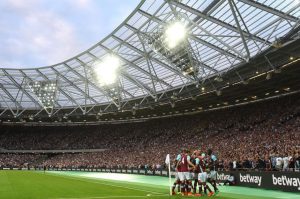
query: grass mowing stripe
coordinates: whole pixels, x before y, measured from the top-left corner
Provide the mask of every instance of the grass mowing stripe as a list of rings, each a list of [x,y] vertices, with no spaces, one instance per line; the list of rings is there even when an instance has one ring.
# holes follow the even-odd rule
[[[2,194],[3,195],[7,193],[11,193],[12,194],[16,197],[18,197],[18,193],[14,190],[14,187],[6,172],[0,172],[0,199]]]
[[[270,190],[263,190],[263,193],[265,191],[267,192],[264,194],[259,193],[255,194],[257,192],[261,192],[262,190],[258,190],[253,188],[233,187],[238,190],[234,191],[236,190],[231,190],[232,188],[230,187],[226,187],[226,189],[222,189],[222,188],[224,187],[220,187],[222,190],[219,196],[213,196],[216,198],[232,198],[230,199],[236,198],[240,199],[241,198],[258,198],[263,199],[280,198],[293,198],[298,199],[296,195],[296,197],[281,197],[282,193],[281,192],[279,196],[271,192],[271,196],[267,196],[270,192]],[[90,177],[90,176],[81,175],[80,173],[72,173],[65,172],[63,173],[59,172],[55,172],[56,174],[61,175],[75,176],[75,177],[91,179],[93,180],[100,179],[101,181],[105,181],[108,183],[116,183],[116,180]],[[156,190],[159,189],[164,189],[164,193],[166,193],[167,188],[162,188],[162,186],[164,187],[168,187],[165,185],[161,185],[157,188],[153,185],[149,185],[147,186],[152,186],[152,188]],[[127,184],[136,184],[136,182],[123,181]],[[255,193],[253,195],[251,192],[250,194],[246,191],[250,191]],[[140,187],[141,185],[142,184],[138,184],[134,186]],[[117,183],[122,184],[118,180]]]
[[[138,188],[134,188],[126,186],[116,185],[111,184],[103,183],[100,182],[95,179],[89,177],[77,176],[73,177],[73,176],[64,175],[55,173],[51,173],[47,172],[44,174],[48,175],[52,175],[57,176],[64,178],[67,178],[74,179],[85,182],[90,182],[104,185],[109,186],[121,188],[132,190],[145,192],[147,193],[157,194],[159,195],[164,194],[166,193],[159,192],[155,192],[148,190]],[[112,181],[104,180],[101,179],[101,181],[106,181],[112,183],[113,183]]]
[[[74,198],[52,198],[55,199],[102,199],[117,198],[144,198],[149,196],[104,196],[102,197],[90,197],[76,198],[72,197]],[[169,195],[163,194],[165,195],[151,195],[151,197],[170,197],[170,195]]]
[[[147,198],[149,199],[152,197],[145,197],[148,193],[144,191],[135,191],[127,189],[121,188],[117,188],[110,186],[97,184],[90,181],[82,181],[69,178],[63,178],[58,176],[48,175],[43,175],[39,173],[30,171],[0,171],[1,176],[7,174],[8,178],[11,182],[14,190],[9,189],[9,187],[4,187],[3,191],[0,195],[0,199],[39,199],[62,198],[76,198],[114,196],[114,195],[125,196],[144,196],[145,199]],[[0,177],[0,181],[2,180]]]
[[[51,171],[51,174],[62,176],[67,176],[73,179],[76,178],[76,179],[81,178],[86,179],[93,180],[96,182],[100,182],[96,180],[98,179],[99,180],[99,178],[88,177],[80,175],[75,175],[71,173],[70,174],[66,173],[57,172],[53,173]],[[245,196],[244,194],[238,193],[233,193],[230,191],[229,193],[223,192],[222,192],[220,196],[214,196],[214,198],[226,198],[223,196],[225,196],[232,199],[237,199],[244,198]],[[255,198],[268,199],[275,198],[273,197],[267,197],[255,195],[249,195],[245,198],[249,199],[248,198]],[[107,182],[105,183],[103,184],[107,185],[106,183],[112,183],[114,184],[117,182],[114,180],[100,179],[103,183],[103,181]],[[135,186],[139,187],[141,186],[140,184],[134,185],[137,183],[133,182],[127,182],[123,181],[127,184],[132,184]],[[145,190],[133,188],[131,189],[136,190],[140,190],[145,191]],[[164,186],[166,191],[165,193],[168,191],[167,186]],[[116,183],[122,184],[120,180]],[[120,185],[121,189],[123,187],[125,187]],[[253,191],[256,191],[254,188]],[[153,187],[151,188],[155,188],[155,189],[157,188]],[[176,196],[175,198],[177,198]],[[174,196],[173,197],[174,199]]]
[[[103,179],[100,177],[107,177],[96,174],[94,175],[86,175],[86,173],[70,173],[66,172],[58,173],[45,172],[47,173],[32,171],[0,171],[0,199],[131,199],[181,199],[186,198],[180,195],[172,196],[168,196],[167,184],[165,178],[160,177],[138,176],[113,176],[110,178]],[[220,195],[212,197],[215,199],[263,199],[280,198],[284,199],[288,198],[293,199],[299,199],[300,194],[284,193],[277,191],[273,191],[242,187],[226,187],[220,186]],[[143,180],[143,185],[138,184]],[[144,183],[150,183],[149,186]],[[207,196],[202,199],[208,198]],[[129,181],[126,181],[127,177]]]
[[[70,171],[64,172],[58,171],[50,171],[51,173],[55,173],[64,175],[82,177],[86,177],[90,179],[104,181],[108,183],[121,184],[122,186],[125,182],[127,185],[138,186],[139,188],[144,187],[148,190],[150,188],[151,188],[156,191],[166,193],[166,190],[169,190],[169,186],[168,179],[164,178],[167,179],[165,183],[160,179],[164,179],[162,177],[154,176],[137,175],[131,174],[116,174],[112,173],[86,172],[75,172]],[[110,178],[106,177],[109,175],[121,175],[119,176],[115,176],[114,178]],[[132,177],[132,179],[126,179],[127,177],[130,178]],[[124,176],[128,176],[126,177],[124,179]]]

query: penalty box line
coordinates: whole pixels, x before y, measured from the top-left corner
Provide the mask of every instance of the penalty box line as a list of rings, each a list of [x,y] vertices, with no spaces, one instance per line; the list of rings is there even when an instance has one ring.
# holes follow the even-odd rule
[[[159,192],[155,192],[144,189],[133,188],[131,187],[123,186],[119,185],[115,185],[103,183],[96,181],[96,179],[87,177],[80,176],[80,177],[67,176],[65,175],[55,173],[51,173],[47,172],[46,174],[49,174],[55,176],[59,176],[63,178],[74,179],[81,181],[88,182],[97,183],[95,184],[100,184],[108,186],[116,187],[121,188],[132,190],[138,191],[142,191],[148,193],[163,195],[165,195],[165,193]],[[141,196],[144,197],[146,196]],[[107,182],[109,182],[108,180]]]

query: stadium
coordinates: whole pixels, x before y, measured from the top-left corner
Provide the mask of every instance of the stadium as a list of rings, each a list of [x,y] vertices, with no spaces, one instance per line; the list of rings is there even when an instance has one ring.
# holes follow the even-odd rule
[[[122,22],[108,34],[88,48],[55,64],[27,68],[8,66],[0,61],[0,199],[66,199],[171,198],[264,199],[279,198],[300,199],[300,0],[141,0]],[[0,2],[0,11],[7,9]],[[5,24],[0,18],[0,26],[4,28]],[[53,16],[48,23],[54,23]],[[1,48],[7,49],[0,41]],[[63,8],[64,12],[73,8]],[[0,40],[3,31],[0,27]]]

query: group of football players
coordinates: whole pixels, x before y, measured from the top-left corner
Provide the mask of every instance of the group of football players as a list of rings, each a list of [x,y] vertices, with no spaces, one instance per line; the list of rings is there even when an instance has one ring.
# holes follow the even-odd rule
[[[218,193],[219,191],[217,187],[217,171],[216,173],[217,159],[210,149],[207,153],[205,153],[199,150],[196,150],[191,153],[189,150],[183,149],[181,153],[177,155],[177,158],[175,159],[176,179],[173,185],[172,190],[172,194],[174,195],[176,194],[175,189],[177,185],[178,189],[178,193],[183,195],[190,196],[197,196],[199,197],[204,195],[211,196]],[[214,191],[212,191],[208,183],[212,185]]]

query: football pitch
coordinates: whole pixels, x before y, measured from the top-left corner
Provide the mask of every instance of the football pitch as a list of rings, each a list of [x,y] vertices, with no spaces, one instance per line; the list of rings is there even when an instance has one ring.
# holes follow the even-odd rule
[[[133,198],[144,199],[193,198],[197,197],[168,196],[168,178],[153,176],[135,175],[106,173],[84,172],[61,172],[49,171],[45,173],[44,172],[28,171],[8,171],[0,171],[0,199],[118,199],[122,198],[127,199]],[[209,198],[222,199],[248,199],[252,198],[259,199],[282,198],[287,199],[300,199],[300,194],[282,192],[241,187],[236,187],[220,186],[220,192],[217,196],[213,196]],[[204,199],[209,197],[200,197]]]

